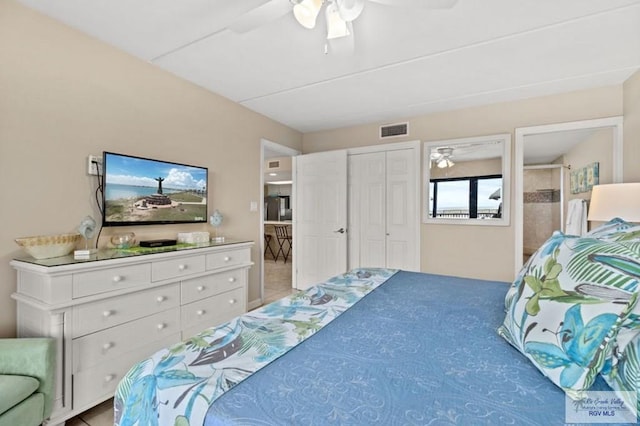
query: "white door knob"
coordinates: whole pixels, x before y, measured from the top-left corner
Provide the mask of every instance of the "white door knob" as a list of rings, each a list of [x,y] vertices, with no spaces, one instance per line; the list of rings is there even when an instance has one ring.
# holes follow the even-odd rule
[[[236,300],[234,299],[230,299],[229,301],[229,305],[230,304],[232,305],[236,303]]]
[[[105,376],[104,379],[105,382],[110,382],[115,379],[116,376],[113,374],[112,374]]]
[[[161,323],[157,325],[157,329],[160,330],[164,330],[162,329],[166,328],[166,325],[163,323]]]
[[[158,303],[160,303],[166,300],[166,297],[164,296],[158,296],[156,299]]]
[[[102,346],[105,351],[113,347],[114,346],[113,343],[109,342],[106,343],[102,345],[104,346]]]
[[[231,277],[227,280],[231,283],[232,283],[236,281],[236,278],[235,277]]]
[[[123,277],[118,275],[117,275],[113,277],[112,280],[115,283],[121,282],[123,279]]]
[[[202,291],[206,288],[203,286],[198,286],[197,289],[197,291],[201,292]]]
[[[195,313],[199,316],[201,316],[205,314],[205,311],[203,310],[199,310]]]
[[[187,265],[183,264],[180,264],[178,267],[179,271],[183,271],[187,269]]]
[[[105,310],[107,311],[104,311],[102,315],[106,318],[111,316],[112,314],[113,316],[113,311],[109,310]]]

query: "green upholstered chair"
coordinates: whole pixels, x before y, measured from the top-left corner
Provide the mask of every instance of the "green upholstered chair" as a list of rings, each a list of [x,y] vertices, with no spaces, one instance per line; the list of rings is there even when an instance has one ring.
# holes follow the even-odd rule
[[[0,426],[22,426],[39,425],[51,414],[54,388],[55,358],[55,340],[48,338],[19,338],[15,339],[0,339]]]

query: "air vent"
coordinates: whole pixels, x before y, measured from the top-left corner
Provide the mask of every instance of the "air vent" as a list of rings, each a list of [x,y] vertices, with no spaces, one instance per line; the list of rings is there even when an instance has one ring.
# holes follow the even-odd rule
[[[268,164],[268,169],[280,168],[280,161],[269,161]]]
[[[397,124],[386,125],[380,127],[380,139],[386,138],[402,136],[408,135],[408,123],[399,123]]]

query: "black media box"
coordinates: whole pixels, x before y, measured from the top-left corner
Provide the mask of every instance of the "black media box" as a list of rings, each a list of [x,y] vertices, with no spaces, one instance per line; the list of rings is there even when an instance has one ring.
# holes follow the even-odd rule
[[[155,240],[152,240],[140,241],[140,246],[143,247],[159,247],[172,246],[177,244],[177,240],[173,239],[159,239]]]

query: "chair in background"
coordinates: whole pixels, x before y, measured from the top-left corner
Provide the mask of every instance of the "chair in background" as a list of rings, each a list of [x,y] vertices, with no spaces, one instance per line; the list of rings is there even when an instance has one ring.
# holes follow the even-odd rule
[[[270,244],[272,239],[272,235],[268,234],[264,234],[265,245],[264,256],[266,259],[267,251],[270,252],[273,259],[276,260],[276,256],[273,251]]]
[[[285,265],[292,249],[292,238],[289,234],[287,225],[274,225],[277,241],[279,245],[275,260],[277,260],[282,253],[284,260]]]
[[[55,340],[50,338],[19,338],[15,339],[0,339],[0,426],[36,426],[42,424],[51,414],[53,402],[55,366]]]

